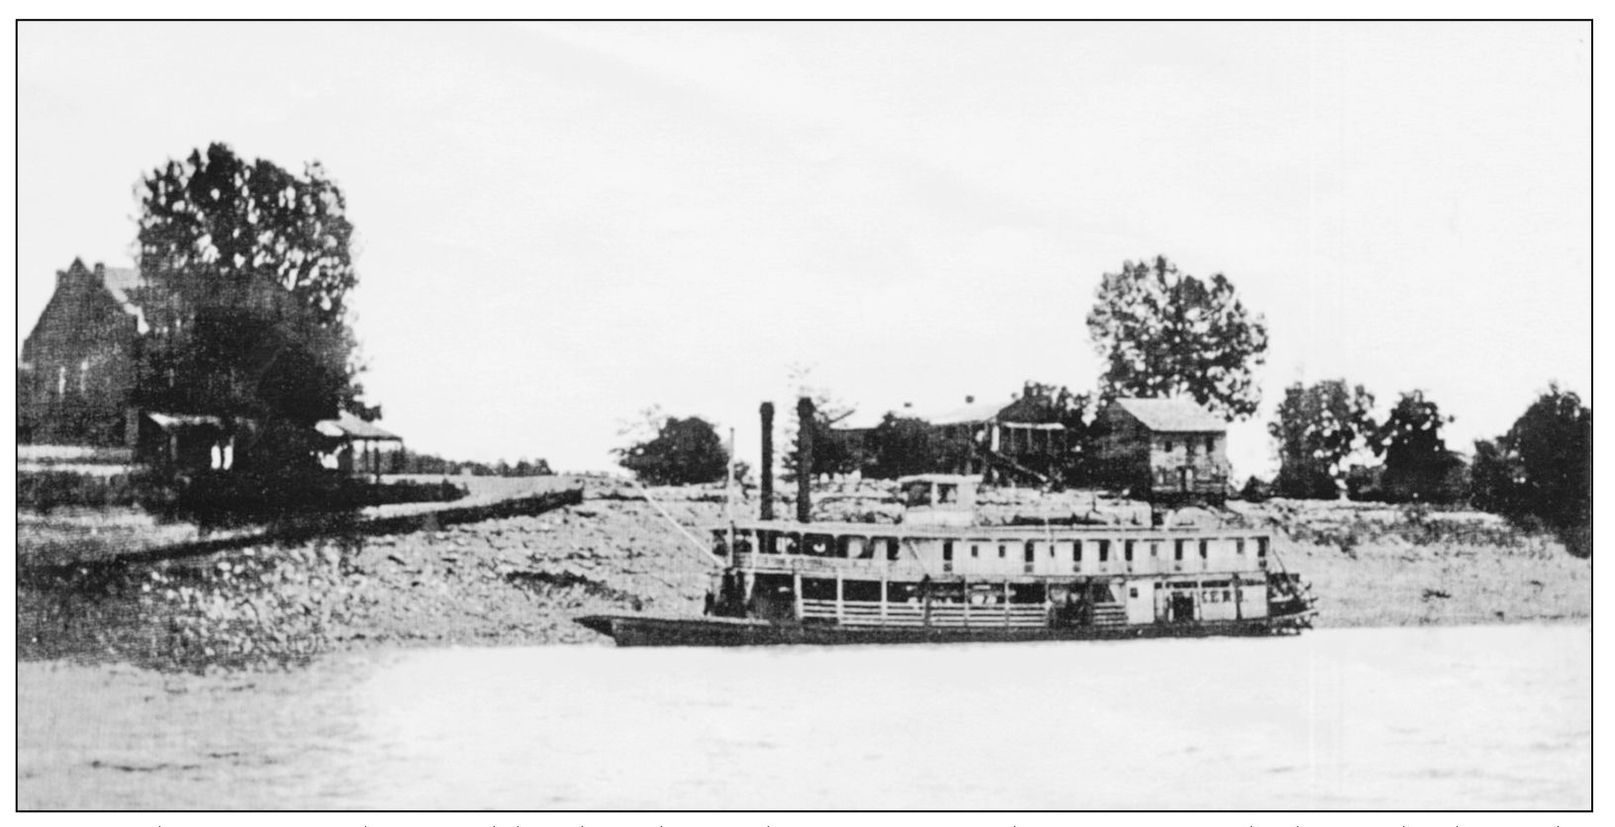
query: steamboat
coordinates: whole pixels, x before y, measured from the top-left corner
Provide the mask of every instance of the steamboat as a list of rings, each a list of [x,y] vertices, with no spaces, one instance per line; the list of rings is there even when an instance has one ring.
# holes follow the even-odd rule
[[[986,526],[976,521],[977,477],[933,474],[899,479],[904,509],[897,524],[809,521],[806,484],[800,484],[797,520],[772,520],[766,474],[762,520],[729,522],[711,530],[714,577],[703,617],[674,618],[639,615],[592,615],[577,620],[623,645],[728,645],[914,643],[993,641],[1095,640],[1152,637],[1295,634],[1311,626],[1315,602],[1298,575],[1282,570],[1267,533],[1239,527],[1060,524]]]

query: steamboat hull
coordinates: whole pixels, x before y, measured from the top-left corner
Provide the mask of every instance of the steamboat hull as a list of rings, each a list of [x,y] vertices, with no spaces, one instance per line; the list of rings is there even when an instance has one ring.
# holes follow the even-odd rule
[[[1297,633],[1310,627],[1313,611],[1296,614],[1238,620],[1135,625],[1025,628],[1009,628],[988,626],[957,628],[919,627],[848,627],[831,624],[777,623],[760,620],[717,618],[662,618],[631,615],[595,615],[579,618],[576,622],[613,639],[618,646],[733,646],[915,644],[1111,640],[1172,637],[1260,636]]]

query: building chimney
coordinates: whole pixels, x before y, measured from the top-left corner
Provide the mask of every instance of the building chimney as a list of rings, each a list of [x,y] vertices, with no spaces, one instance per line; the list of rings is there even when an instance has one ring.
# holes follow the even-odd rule
[[[772,403],[764,401],[760,406],[761,426],[761,453],[760,486],[761,504],[760,519],[769,520],[774,519],[773,484],[773,442],[772,437],[773,429],[774,407]]]
[[[806,397],[800,397],[798,403],[798,445],[797,468],[797,521],[803,523],[810,522],[811,510],[810,490],[812,475],[814,452],[813,436],[814,432],[814,406],[812,400]]]

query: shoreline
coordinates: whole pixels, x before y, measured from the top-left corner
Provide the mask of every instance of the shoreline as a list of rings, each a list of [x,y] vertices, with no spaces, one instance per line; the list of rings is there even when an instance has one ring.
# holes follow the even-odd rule
[[[61,659],[124,662],[183,672],[289,663],[333,652],[438,646],[609,645],[609,640],[572,621],[581,615],[638,613],[696,617],[702,614],[710,565],[681,533],[630,487],[590,480],[580,501],[548,510],[395,534],[317,539],[288,547],[252,546],[182,559],[131,561],[54,572],[18,567],[18,662]],[[1271,528],[1280,561],[1310,582],[1319,600],[1317,629],[1586,622],[1591,616],[1591,560],[1572,557],[1550,538],[1520,533],[1488,515],[1464,512],[1421,513],[1386,507],[1279,502],[1237,505],[1221,518]],[[660,506],[684,527],[720,522],[724,511],[721,488],[652,489]],[[1097,507],[1095,495],[1002,491],[987,500],[984,517]],[[879,510],[883,488],[864,484],[865,497],[842,497],[829,507],[860,515]],[[1135,504],[1110,500],[1105,507],[1126,514]]]

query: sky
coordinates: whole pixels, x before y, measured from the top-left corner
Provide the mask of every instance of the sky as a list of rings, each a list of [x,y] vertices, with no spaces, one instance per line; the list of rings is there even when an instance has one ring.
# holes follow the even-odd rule
[[[1235,474],[1270,474],[1277,464],[1265,427],[1287,384],[1338,377],[1367,386],[1387,409],[1401,392],[1419,389],[1455,419],[1444,431],[1453,449],[1503,432],[1552,381],[1592,402],[1590,25],[1586,23],[26,23],[18,31],[18,348],[71,260],[131,265],[140,176],[215,140],[293,170],[318,159],[347,195],[360,283],[349,299],[364,357],[367,398],[414,450],[469,460],[544,458],[557,470],[611,469],[625,429],[649,407],[734,428],[740,458],[756,463],[760,401],[788,410],[801,381],[866,414],[904,405],[928,412],[1011,395],[1028,379],[1092,390],[1102,367],[1084,324],[1103,274],[1159,253],[1200,278],[1223,272],[1270,330],[1260,413],[1230,430]]]

